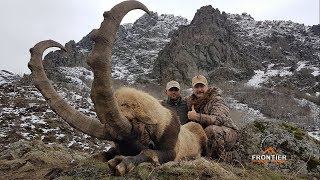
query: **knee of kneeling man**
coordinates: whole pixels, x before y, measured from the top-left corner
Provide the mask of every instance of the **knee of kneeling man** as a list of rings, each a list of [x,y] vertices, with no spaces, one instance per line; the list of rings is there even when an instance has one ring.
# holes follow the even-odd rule
[[[216,134],[220,132],[221,132],[222,128],[222,127],[214,125],[211,125],[209,126],[204,129],[206,134],[208,135],[206,136]]]

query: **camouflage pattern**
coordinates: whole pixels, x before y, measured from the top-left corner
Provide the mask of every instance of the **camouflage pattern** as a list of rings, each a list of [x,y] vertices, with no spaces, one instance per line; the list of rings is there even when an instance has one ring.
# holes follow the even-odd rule
[[[204,96],[198,99],[194,94],[186,98],[189,111],[190,111],[193,104],[195,109],[198,114],[195,122],[201,124],[205,131],[208,138],[208,145],[207,156],[213,157],[219,156],[224,152],[229,151],[233,147],[237,140],[237,128],[230,116],[229,109],[221,96],[221,91],[218,87],[213,87],[208,89]]]

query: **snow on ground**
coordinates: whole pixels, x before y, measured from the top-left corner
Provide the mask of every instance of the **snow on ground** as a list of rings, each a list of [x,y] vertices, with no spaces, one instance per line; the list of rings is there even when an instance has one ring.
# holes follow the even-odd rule
[[[93,72],[83,67],[59,67],[59,70],[63,72],[62,73],[66,75],[67,76],[65,77],[70,79],[70,83],[77,85],[80,89],[84,88],[88,88],[90,89],[87,84],[88,82],[92,82],[94,78],[93,76]]]
[[[280,77],[287,76],[291,76],[293,73],[289,71],[290,67],[283,67],[283,68],[278,70],[276,69],[271,69],[274,65],[275,64],[270,64],[268,67],[268,69],[264,71],[260,70],[254,70],[255,74],[246,84],[249,86],[257,87],[261,87],[261,84],[268,81],[271,77],[277,76],[279,75]]]
[[[261,87],[261,85],[260,84],[268,80],[264,72],[265,71],[258,70],[253,71],[255,72],[255,74],[247,83],[247,85],[255,87]]]
[[[319,68],[314,67],[314,72],[310,73],[314,76],[319,76],[320,74]]]
[[[5,132],[0,131],[0,136],[1,138],[5,138],[7,135],[6,136]]]
[[[276,65],[274,64],[269,64],[267,69],[263,71],[264,70],[254,70],[255,74],[246,84],[249,86],[257,87],[261,87],[262,84],[268,81],[271,77],[278,76],[282,77],[286,76],[290,76],[294,74],[290,71],[290,68],[292,67],[283,67],[280,69],[274,69],[272,68]],[[313,76],[317,76],[320,75],[320,69],[317,67],[312,66],[314,65],[308,65],[308,61],[299,61],[297,64],[298,66],[296,70],[297,71],[301,71],[301,69],[310,69],[314,71],[311,73]]]
[[[7,80],[3,78],[0,77],[0,85],[7,83]]]
[[[306,66],[307,61],[299,61],[297,64],[298,66],[296,70],[297,71],[299,71]]]
[[[306,26],[303,24],[296,23],[291,21],[276,20],[256,21],[248,14],[244,13],[240,15],[238,14],[228,14],[228,19],[239,25],[241,27],[238,32],[236,32],[239,36],[247,39],[247,45],[251,44],[254,42],[260,42],[260,40],[267,37],[271,37],[274,32],[277,32],[277,35],[280,36],[292,35],[295,39],[308,45],[314,48],[318,48],[320,44],[320,41],[318,36],[311,32],[311,26]],[[255,45],[266,48],[271,48],[270,46],[263,42]]]
[[[12,83],[6,81],[1,87],[0,97],[4,99],[9,99],[0,103],[0,144],[5,146],[20,139],[32,140],[35,139],[40,139],[46,143],[50,144],[55,143],[60,143],[65,145],[69,144],[73,138],[76,143],[71,147],[77,149],[85,149],[90,152],[94,152],[98,150],[103,150],[108,147],[108,142],[92,138],[72,128],[52,111],[39,91],[33,86],[27,85],[17,86],[12,94]],[[69,102],[72,106],[88,115],[96,117],[95,113],[93,111],[93,105],[91,99],[87,97],[81,92],[73,91],[65,87],[61,87],[54,83],[53,85],[61,96]],[[82,80],[86,80],[86,76],[90,81],[90,73],[88,70],[80,68],[62,68],[64,72],[69,74],[67,75]],[[79,82],[80,81],[74,81],[70,83]],[[20,101],[15,101],[16,98]]]
[[[306,106],[310,107],[310,112],[312,119],[310,119],[310,121],[314,121],[315,122],[314,126],[316,127],[320,127],[320,106],[316,105],[316,104],[305,99],[299,100],[301,99],[295,99],[295,101],[296,101],[302,106]]]
[[[20,76],[11,72],[4,70],[0,70],[0,85],[7,84],[5,83],[10,83],[20,78]]]
[[[314,130],[316,131],[312,131],[308,132],[308,135],[318,140],[319,142],[320,140],[320,130]]]
[[[242,126],[253,121],[257,119],[263,119],[267,118],[259,111],[249,107],[245,104],[240,103],[236,100],[233,98],[229,97],[225,99],[227,103],[231,110],[234,110],[239,111],[243,113],[241,117],[237,117],[236,122],[241,123],[241,127]],[[311,111],[311,113],[310,111],[311,117],[310,121],[313,121],[314,123],[313,129],[309,128],[308,135],[320,141],[320,128],[319,130],[320,124],[320,118],[319,120],[320,114],[320,106],[317,105],[312,102],[309,101],[304,99],[300,100],[301,99],[294,99],[302,106],[309,106]]]
[[[114,67],[113,68],[112,77],[115,77],[117,79],[124,79],[129,72],[127,68],[128,67],[117,65]]]
[[[320,71],[319,67],[315,67],[312,65],[307,64],[310,62],[306,61],[300,61],[297,63],[298,67],[296,70],[297,71],[299,71],[304,68],[306,69],[310,69],[314,71],[311,73],[313,76],[318,76],[320,75]]]
[[[233,118],[237,118],[233,120],[235,121],[237,125],[242,126],[243,126],[258,119],[265,119],[264,115],[258,110],[256,110],[247,106],[246,104],[239,103],[236,99],[229,97],[225,99],[226,101],[226,102],[231,110],[235,110],[241,112],[240,117],[239,115],[236,117],[231,117]]]

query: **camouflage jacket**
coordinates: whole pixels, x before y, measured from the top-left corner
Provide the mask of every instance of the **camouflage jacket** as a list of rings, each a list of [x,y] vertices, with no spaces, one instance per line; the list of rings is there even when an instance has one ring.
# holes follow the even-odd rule
[[[210,125],[224,126],[227,127],[237,130],[238,129],[232,120],[230,116],[229,109],[221,96],[221,91],[220,89],[216,87],[212,87],[207,91],[203,97],[199,98],[198,98],[193,94],[190,96],[186,98],[187,103],[189,111],[191,111],[191,107],[193,104],[195,109],[198,114],[196,122],[200,123],[203,127],[204,128],[205,128]]]

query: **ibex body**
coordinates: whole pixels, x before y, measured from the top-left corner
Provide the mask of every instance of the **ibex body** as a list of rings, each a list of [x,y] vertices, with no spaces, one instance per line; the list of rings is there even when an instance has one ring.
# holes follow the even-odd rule
[[[175,114],[161,105],[158,100],[146,93],[132,88],[121,88],[113,93],[111,74],[111,57],[115,36],[123,16],[133,9],[141,9],[149,13],[148,9],[141,3],[137,1],[125,1],[115,6],[109,11],[104,13],[104,20],[101,24],[101,27],[92,34],[92,38],[95,42],[95,46],[87,60],[94,73],[94,79],[91,91],[91,95],[98,118],[94,118],[87,116],[76,110],[72,107],[54,90],[45,74],[42,62],[42,55],[45,50],[50,47],[58,47],[65,50],[65,48],[57,42],[50,40],[40,42],[31,49],[31,59],[28,65],[32,73],[33,80],[35,85],[43,95],[52,109],[73,127],[85,133],[98,138],[113,141],[117,144],[117,149],[112,149],[105,154],[110,168],[114,170],[117,175],[121,175],[132,170],[137,165],[143,162],[163,163],[168,161],[195,158],[200,157],[201,153],[206,149],[207,138],[204,131],[200,125],[192,122],[181,126]]]

